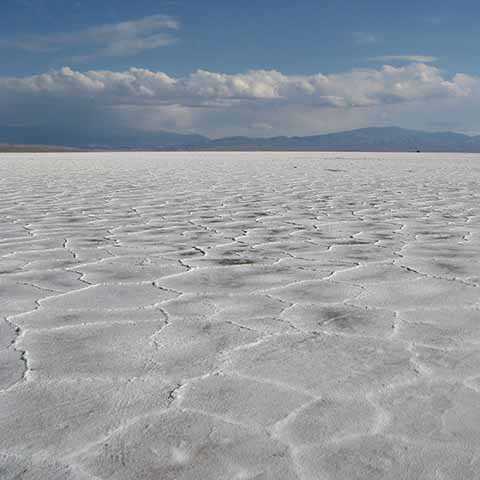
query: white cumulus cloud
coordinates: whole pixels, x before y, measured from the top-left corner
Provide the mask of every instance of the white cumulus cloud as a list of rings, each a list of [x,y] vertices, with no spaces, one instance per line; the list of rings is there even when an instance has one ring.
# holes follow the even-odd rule
[[[165,73],[138,68],[132,68],[121,73],[105,70],[95,70],[84,72],[75,71],[68,67],[44,74],[18,78],[0,78],[0,87],[10,95],[42,95],[54,98],[94,98],[100,104],[178,104],[204,106],[218,105],[231,106],[249,102],[263,103],[274,102],[280,103],[324,105],[343,108],[401,102],[439,97],[466,96],[476,82],[475,78],[460,74],[450,79],[443,77],[439,68],[424,64],[412,64],[404,67],[385,66],[380,69],[355,70],[339,74],[289,75],[273,70],[254,70],[238,74],[217,73],[200,70],[183,77],[172,77]]]

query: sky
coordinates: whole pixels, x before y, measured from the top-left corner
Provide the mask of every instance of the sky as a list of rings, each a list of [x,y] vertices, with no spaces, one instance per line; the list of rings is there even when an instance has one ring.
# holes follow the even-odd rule
[[[433,131],[451,130],[471,134],[480,134],[480,67],[477,36],[480,5],[478,1],[410,0],[163,0],[1,0],[0,12],[0,125],[82,128],[161,130],[202,134],[214,137],[233,135],[263,136],[316,134],[362,127],[391,125]]]

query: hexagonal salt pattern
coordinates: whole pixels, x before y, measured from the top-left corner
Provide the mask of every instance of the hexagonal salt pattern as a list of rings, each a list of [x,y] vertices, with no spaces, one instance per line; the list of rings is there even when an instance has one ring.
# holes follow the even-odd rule
[[[477,480],[480,472],[480,156],[439,154],[250,153],[94,153],[86,154],[0,154],[0,478],[11,480],[133,480]]]

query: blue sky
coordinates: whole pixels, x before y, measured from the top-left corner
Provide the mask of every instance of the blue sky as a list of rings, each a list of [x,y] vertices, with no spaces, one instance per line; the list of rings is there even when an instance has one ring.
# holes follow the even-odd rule
[[[227,134],[303,134],[390,123],[431,130],[450,129],[472,133],[480,132],[473,106],[477,97],[477,77],[480,73],[477,36],[480,3],[468,0],[459,2],[436,0],[411,1],[347,0],[326,1],[248,0],[95,0],[2,0],[0,20],[0,100],[5,108],[1,123],[26,124],[29,117],[33,122],[59,122],[68,110],[72,119],[84,120],[85,99],[94,96],[97,107],[93,117],[127,126],[133,123],[143,129],[166,128],[171,130],[198,132],[215,136]],[[134,67],[144,72],[131,74],[127,89],[126,79],[99,77],[98,73],[81,76],[88,72],[129,72]],[[46,120],[37,110],[50,101],[54,108]],[[150,74],[160,73],[168,76],[169,88],[161,78],[154,86]],[[244,77],[248,72],[277,72],[284,77],[257,74]],[[192,77],[199,70],[211,73],[208,79]],[[358,70],[371,72],[359,79],[353,72]],[[326,76],[319,86],[317,74]],[[14,118],[3,118],[12,111]],[[397,70],[384,70],[385,65]],[[41,75],[54,75],[46,80]]]

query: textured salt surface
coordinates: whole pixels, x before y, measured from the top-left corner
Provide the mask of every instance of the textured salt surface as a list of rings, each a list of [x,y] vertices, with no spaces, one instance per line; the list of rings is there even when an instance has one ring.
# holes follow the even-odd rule
[[[201,480],[477,480],[480,473],[480,156],[458,155],[280,153],[96,154],[3,154],[0,159],[0,479],[83,480],[92,479]]]

